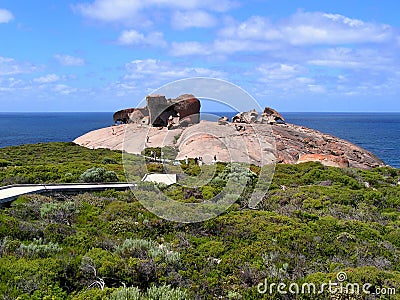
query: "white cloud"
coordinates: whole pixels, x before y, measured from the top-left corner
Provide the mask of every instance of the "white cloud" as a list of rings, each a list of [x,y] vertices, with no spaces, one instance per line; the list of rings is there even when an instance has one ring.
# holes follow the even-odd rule
[[[339,47],[321,50],[314,53],[312,59],[308,60],[307,64],[331,68],[350,69],[367,69],[367,68],[376,70],[383,69],[391,69],[395,62],[390,56],[391,55],[377,49],[355,49]]]
[[[8,78],[0,79],[0,86],[3,92],[4,91],[11,91],[25,87],[24,86],[24,81],[20,79],[14,77],[10,77]]]
[[[381,43],[398,40],[394,28],[384,24],[378,24],[365,22],[340,15],[327,14],[319,12],[298,12],[284,20],[273,23],[269,19],[259,16],[254,16],[243,22],[236,22],[232,21],[219,31],[217,37],[213,42],[201,43],[195,41],[189,42],[172,43],[171,54],[175,56],[198,55],[229,54],[244,52],[258,52],[273,51],[278,52],[283,49],[287,50],[291,47],[296,47],[329,46],[333,45],[338,46],[352,44],[372,44]],[[314,60],[312,64],[325,64],[325,61],[320,61]],[[353,62],[353,67],[358,66]],[[349,61],[348,66],[352,65]]]
[[[221,37],[248,40],[274,41],[299,46],[304,45],[331,45],[365,43],[380,43],[395,38],[395,33],[393,28],[387,25],[364,22],[356,19],[351,19],[341,15],[335,14],[327,14],[319,12],[301,12],[301,10],[287,19],[274,23],[266,18],[258,16],[253,16],[243,23],[231,24],[222,29],[219,33]]]
[[[223,72],[217,71],[211,69],[195,67],[180,66],[172,63],[153,59],[148,59],[144,60],[135,60],[128,63],[125,66],[128,73],[125,77],[126,80],[139,79],[143,78],[147,76],[153,77],[156,76],[161,79],[173,79],[191,77],[224,77],[225,74]]]
[[[139,14],[142,10],[146,9],[167,8],[177,10],[187,10],[206,9],[212,11],[224,12],[237,5],[236,2],[229,0],[221,0],[217,1],[211,0],[149,0],[145,1],[141,0],[96,0],[90,3],[87,2],[78,4],[73,6],[74,10],[89,18],[110,22],[130,20]]]
[[[308,86],[308,90],[313,93],[325,93],[326,91],[325,87],[324,87],[320,85],[309,84]]]
[[[335,79],[322,77],[303,66],[299,64],[279,63],[264,63],[245,74],[248,79],[252,80],[252,84],[256,89],[255,94],[258,94],[274,98],[301,97],[324,93],[328,94],[331,92],[331,88],[335,83],[336,77]]]
[[[0,23],[7,23],[13,20],[14,19],[14,15],[8,10],[4,9],[0,9]]]
[[[38,70],[40,68],[30,63],[20,62],[19,62],[12,58],[4,57],[0,57],[0,76],[7,76],[26,73],[30,73]]]
[[[292,65],[275,63],[273,64],[263,64],[256,68],[256,69],[261,75],[261,80],[268,80],[266,81],[275,80],[286,80],[294,77],[299,74],[303,71],[304,73],[304,69],[301,66],[297,65]]]
[[[78,91],[77,89],[64,84],[58,84],[53,87],[53,91],[59,94],[64,95],[68,95]]]
[[[193,27],[202,28],[207,28],[214,27],[217,23],[217,19],[210,14],[204,11],[200,10],[196,10],[194,11],[176,11],[173,15],[171,20],[171,24],[173,28],[180,29],[185,29]]]
[[[61,65],[66,66],[81,66],[85,65],[85,60],[81,58],[63,54],[56,54],[53,56]]]
[[[141,97],[145,96],[146,93],[150,93],[161,86],[172,81],[192,77],[227,78],[227,74],[223,72],[207,68],[199,67],[192,67],[187,65],[177,64],[176,62],[151,59],[145,59],[143,60],[134,60],[125,64],[125,74],[119,81],[109,84],[103,89],[105,94],[115,95],[119,97],[129,97],[129,99]]]
[[[135,30],[126,30],[121,33],[121,34],[118,39],[118,44],[123,45],[129,45],[134,46],[138,45],[158,47],[164,47],[168,44],[165,41],[161,32],[150,32],[150,33],[146,35]]]
[[[253,41],[248,40],[228,39],[219,39],[211,43],[202,43],[194,41],[186,42],[172,42],[171,47],[170,54],[174,56],[196,56],[213,55],[222,54],[220,55],[233,54],[239,52],[256,52],[263,51],[272,50],[278,47],[272,43]]]
[[[56,82],[60,80],[60,77],[56,74],[49,74],[41,77],[35,78],[32,80],[37,83],[51,83]]]
[[[206,45],[199,42],[192,41],[190,42],[185,42],[179,43],[173,42],[171,45],[170,54],[174,56],[179,56],[198,55],[208,55],[212,53],[212,51],[211,47],[207,46]]]

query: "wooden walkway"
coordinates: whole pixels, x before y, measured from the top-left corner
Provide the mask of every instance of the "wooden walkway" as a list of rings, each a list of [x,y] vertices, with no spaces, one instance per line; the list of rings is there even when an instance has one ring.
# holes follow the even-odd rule
[[[0,187],[0,204],[13,201],[17,198],[22,195],[29,194],[48,193],[67,192],[80,192],[101,191],[110,189],[121,190],[126,190],[134,186],[134,184],[126,183],[73,183],[71,184],[33,184],[15,185]]]

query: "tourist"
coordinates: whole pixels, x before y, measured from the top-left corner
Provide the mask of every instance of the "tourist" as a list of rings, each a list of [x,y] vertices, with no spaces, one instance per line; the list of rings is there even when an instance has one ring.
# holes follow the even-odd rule
[[[185,159],[185,164],[188,165],[188,156],[186,154]]]

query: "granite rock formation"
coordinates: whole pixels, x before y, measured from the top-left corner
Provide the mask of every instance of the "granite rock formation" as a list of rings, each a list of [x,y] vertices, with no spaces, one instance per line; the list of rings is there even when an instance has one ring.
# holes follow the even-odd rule
[[[261,115],[257,112],[254,109],[247,112],[241,112],[235,115],[232,119],[232,123],[245,123],[250,124],[254,123],[269,124],[285,123],[285,120],[282,115],[272,108],[266,107]]]
[[[343,157],[331,155],[321,154],[302,154],[304,155],[300,155],[298,161],[297,159],[297,163],[302,163],[312,161],[316,161],[321,163],[326,166],[331,166],[335,167],[344,168],[349,167],[349,161]]]
[[[121,122],[122,124],[132,123],[144,125],[151,125],[157,127],[172,127],[173,125],[186,124],[186,125],[199,123],[200,118],[200,101],[191,94],[185,94],[173,99],[168,99],[162,95],[150,95],[146,97],[147,106],[142,108],[130,108],[118,111],[114,114],[113,118],[115,123]]]
[[[237,114],[230,123],[227,117],[220,118],[217,122],[199,121],[200,102],[192,95],[186,94],[174,99],[168,99],[160,95],[151,95],[147,97],[147,106],[143,108],[137,108],[118,111],[114,115],[114,120],[119,120],[125,124],[105,128],[90,132],[78,138],[73,142],[89,148],[107,148],[115,150],[123,150],[131,153],[140,154],[144,148],[170,146],[178,149],[176,159],[183,159],[187,157],[202,157],[205,163],[211,163],[215,155],[219,161],[228,162],[232,161],[245,162],[261,165],[273,163],[282,163],[293,164],[311,161],[316,161],[328,166],[333,166],[343,168],[350,167],[366,169],[374,167],[385,166],[384,162],[370,152],[342,139],[308,128],[291,124],[286,124],[283,116],[273,109],[266,107],[261,115],[254,110]],[[188,127],[182,126],[183,122],[192,125]],[[144,124],[153,126],[142,126]]]
[[[105,148],[139,154],[145,147],[157,147],[170,146],[179,148],[177,159],[184,159],[186,155],[190,157],[203,157],[204,163],[211,163],[213,156],[216,155],[218,161],[243,161],[260,165],[271,162],[293,164],[309,161],[317,161],[330,166],[368,169],[374,167],[385,166],[385,163],[370,152],[342,139],[311,129],[291,124],[281,124],[271,126],[264,124],[229,123],[223,126],[215,122],[201,121],[200,123],[186,128],[177,128],[169,130],[165,127],[146,127],[135,124],[124,124],[101,129],[90,132],[78,138],[73,142],[89,148]],[[235,125],[245,126],[245,130],[237,131]],[[268,161],[262,161],[263,156]],[[150,137],[146,143],[146,136]],[[177,136],[181,137],[176,141]]]
[[[275,124],[278,123],[285,123],[285,120],[281,114],[275,110],[269,107],[265,107],[263,112],[261,116],[261,120],[258,121],[261,123]]]

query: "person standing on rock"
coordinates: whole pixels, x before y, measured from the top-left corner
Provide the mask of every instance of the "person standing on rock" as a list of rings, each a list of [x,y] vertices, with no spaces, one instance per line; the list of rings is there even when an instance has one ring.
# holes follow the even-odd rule
[[[214,165],[217,161],[217,158],[215,154],[212,162]]]
[[[186,154],[185,159],[185,164],[188,165],[188,156]]]

